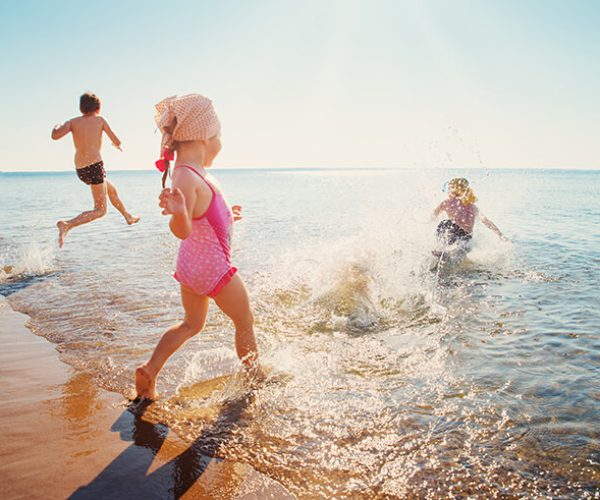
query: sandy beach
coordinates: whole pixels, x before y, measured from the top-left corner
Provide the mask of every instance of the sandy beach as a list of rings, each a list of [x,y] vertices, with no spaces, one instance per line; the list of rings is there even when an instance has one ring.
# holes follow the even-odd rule
[[[4,489],[2,497],[8,499],[29,498],[293,498],[280,484],[258,473],[248,465],[212,458],[198,452],[194,445],[186,445],[165,426],[144,417],[144,408],[129,410],[126,402],[121,396],[96,388],[88,376],[62,363],[53,345],[26,328],[27,316],[13,311],[2,297],[0,304],[0,337],[3,348],[0,355],[0,377],[3,383],[3,403],[0,412],[0,430],[3,436],[0,454],[0,481]]]

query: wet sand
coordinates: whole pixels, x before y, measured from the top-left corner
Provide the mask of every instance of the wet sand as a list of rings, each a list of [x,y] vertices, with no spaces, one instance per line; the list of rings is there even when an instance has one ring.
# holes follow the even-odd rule
[[[144,416],[144,407],[129,408],[123,397],[95,387],[88,376],[62,363],[53,345],[32,333],[26,326],[27,316],[11,310],[0,296],[0,380],[2,384],[2,404],[0,408],[0,483],[3,489],[2,498],[180,498],[293,498],[282,485],[255,471],[248,465],[209,457],[198,451],[199,446],[185,444],[167,427]]]

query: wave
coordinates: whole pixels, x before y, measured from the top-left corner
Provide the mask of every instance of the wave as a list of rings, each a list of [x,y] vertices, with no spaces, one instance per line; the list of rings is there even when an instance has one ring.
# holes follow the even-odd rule
[[[0,293],[32,279],[50,274],[57,270],[55,253],[53,247],[42,247],[36,242],[31,242],[28,244],[20,247],[14,248],[9,247],[2,250],[0,254]]]

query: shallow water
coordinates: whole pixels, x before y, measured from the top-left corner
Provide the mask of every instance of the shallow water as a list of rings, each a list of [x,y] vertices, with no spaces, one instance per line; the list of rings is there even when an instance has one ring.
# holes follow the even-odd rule
[[[204,332],[190,341],[167,365],[158,386],[163,398],[151,412],[191,442],[201,435],[212,454],[248,463],[300,496],[419,496],[506,496],[595,497],[600,485],[600,312],[598,308],[600,248],[600,172],[503,170],[468,170],[482,209],[513,241],[505,244],[480,225],[476,228],[473,250],[462,264],[431,271],[434,228],[430,213],[442,198],[442,183],[457,172],[439,170],[214,170],[230,201],[244,206],[244,220],[235,225],[234,260],[251,293],[262,359],[272,369],[269,381],[253,389],[236,377],[210,396],[196,390],[194,383],[237,371],[231,324],[213,307]],[[1,174],[0,290],[14,308],[30,315],[33,330],[56,344],[64,361],[92,374],[102,387],[128,396],[135,366],[147,358],[165,327],[181,317],[177,284],[171,277],[177,245],[156,205],[160,181],[152,172],[117,172],[111,175],[128,207],[143,216],[141,224],[128,228],[114,210],[104,219],[73,231],[60,253],[55,246],[55,222],[91,205],[89,191],[71,172],[58,174]]]

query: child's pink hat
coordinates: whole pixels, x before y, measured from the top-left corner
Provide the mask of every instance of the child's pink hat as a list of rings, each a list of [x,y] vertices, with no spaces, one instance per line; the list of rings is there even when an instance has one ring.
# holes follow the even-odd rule
[[[199,94],[190,94],[183,96],[172,96],[164,99],[155,105],[157,112],[155,119],[158,127],[162,133],[161,152],[172,145],[176,141],[206,140],[221,134],[221,125],[211,99]]]

